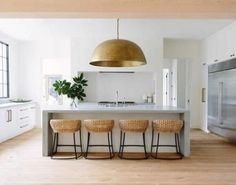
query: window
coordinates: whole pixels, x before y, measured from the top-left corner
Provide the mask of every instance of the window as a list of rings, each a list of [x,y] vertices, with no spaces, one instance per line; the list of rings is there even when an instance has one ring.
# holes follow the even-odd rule
[[[8,44],[4,43],[0,41],[0,98],[8,98],[9,96],[9,66],[8,49]]]

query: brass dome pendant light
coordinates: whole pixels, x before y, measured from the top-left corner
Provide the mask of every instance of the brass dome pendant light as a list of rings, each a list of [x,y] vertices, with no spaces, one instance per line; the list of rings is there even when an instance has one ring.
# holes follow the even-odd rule
[[[145,65],[146,64],[146,60],[144,55],[140,47],[135,43],[128,40],[120,39],[119,38],[119,19],[117,19],[117,39],[108,40],[103,42],[96,47],[92,56],[92,59],[90,63],[91,65],[103,67],[132,67],[136,66]]]

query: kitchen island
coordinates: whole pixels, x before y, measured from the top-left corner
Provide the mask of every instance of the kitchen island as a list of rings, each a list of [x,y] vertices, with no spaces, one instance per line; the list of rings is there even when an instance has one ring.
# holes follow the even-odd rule
[[[115,152],[118,152],[119,144],[119,136],[120,132],[118,123],[120,119],[145,119],[149,120],[149,126],[146,132],[146,139],[147,151],[150,151],[151,139],[151,121],[157,119],[179,119],[184,120],[184,126],[181,131],[180,136],[180,140],[181,150],[184,156],[190,156],[190,139],[189,135],[190,129],[190,120],[189,111],[185,109],[176,107],[167,107],[159,106],[152,104],[116,105],[107,106],[105,105],[100,105],[96,103],[80,103],[77,107],[73,107],[60,105],[56,106],[46,106],[42,108],[43,112],[42,114],[43,118],[43,156],[49,156],[53,137],[52,130],[49,123],[51,119],[80,119],[82,122],[82,138],[83,146],[86,146],[87,138],[87,132],[83,124],[83,120],[88,119],[113,119],[115,123],[113,131],[113,140],[114,148]],[[105,137],[99,136],[90,141],[95,144],[107,142]],[[136,136],[131,134],[128,139],[127,136],[127,141],[133,144],[138,144],[136,143],[141,141]],[[66,143],[71,142],[71,137],[65,134],[65,135],[60,136],[60,143]],[[174,137],[167,134],[163,138],[160,142],[173,142]],[[139,152],[140,148],[135,151]],[[127,149],[128,153],[130,151]]]

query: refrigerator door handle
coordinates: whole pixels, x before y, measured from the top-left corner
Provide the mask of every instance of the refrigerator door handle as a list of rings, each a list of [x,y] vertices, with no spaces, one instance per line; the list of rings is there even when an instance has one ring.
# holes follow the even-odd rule
[[[223,84],[224,86],[223,82],[219,82],[219,89],[218,104],[218,120],[219,124],[223,124],[222,117],[222,112],[223,98]]]

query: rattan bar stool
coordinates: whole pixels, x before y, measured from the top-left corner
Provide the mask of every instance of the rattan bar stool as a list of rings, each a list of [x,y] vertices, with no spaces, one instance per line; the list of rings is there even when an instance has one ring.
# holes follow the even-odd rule
[[[183,157],[183,153],[182,155],[180,145],[179,138],[179,134],[183,126],[183,121],[181,120],[154,120],[152,123],[152,130],[151,149],[151,156],[156,159],[162,159],[169,160],[182,159]],[[159,143],[160,137],[160,133],[174,133],[175,139],[175,145],[160,145]],[[176,149],[176,151],[177,157],[164,157],[158,156],[158,151],[159,147],[175,147]],[[156,145],[153,144],[154,136],[155,133],[157,133],[157,141]],[[156,150],[155,155],[152,153],[152,149],[156,146]]]
[[[85,126],[88,132],[87,141],[87,146],[85,156],[86,159],[112,159],[114,156],[113,144],[112,135],[112,130],[114,126],[114,120],[104,120],[96,119],[92,119],[90,120],[84,120]],[[88,157],[89,146],[90,147],[108,147],[109,151],[109,157]],[[91,134],[92,133],[107,133],[107,136],[108,144],[106,145],[99,144],[93,145],[90,144]]]
[[[148,120],[120,120],[119,122],[120,130],[121,128],[120,135],[120,140],[119,155],[118,153],[119,158],[124,159],[137,160],[146,159],[149,157],[146,151],[145,136],[145,132],[148,126]],[[142,135],[143,141],[143,145],[125,145],[125,141],[126,133],[141,133]],[[144,149],[144,157],[138,157],[140,158],[132,157],[125,157],[124,154],[124,147],[143,147]]]
[[[81,121],[79,120],[74,120],[56,119],[51,119],[50,122],[51,127],[54,133],[53,142],[53,144],[51,150],[51,158],[54,159],[76,159],[81,156],[82,156],[82,148],[81,129]],[[74,157],[54,157],[54,156],[57,152],[57,148],[60,147],[70,147],[73,146],[74,148]],[[67,145],[58,144],[59,142],[59,133],[72,133],[73,137],[73,145],[65,144]],[[79,131],[80,140],[80,144],[78,145],[76,145],[75,132]],[[80,151],[81,149],[79,156],[78,155],[76,149],[76,147],[80,147]]]

